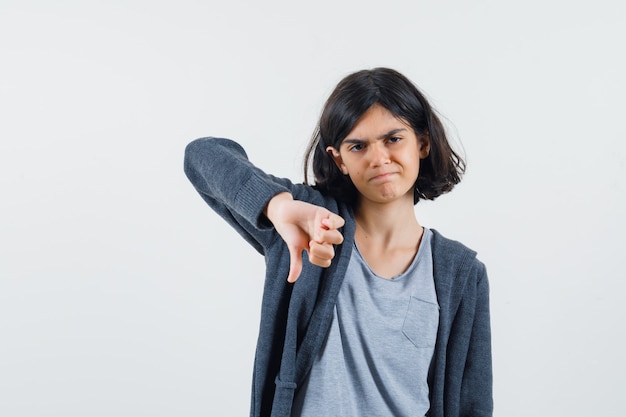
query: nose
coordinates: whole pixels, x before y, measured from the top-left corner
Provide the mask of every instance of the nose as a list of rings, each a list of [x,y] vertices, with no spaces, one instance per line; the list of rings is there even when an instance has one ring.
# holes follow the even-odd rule
[[[376,167],[386,164],[390,162],[389,152],[387,148],[385,147],[383,143],[377,142],[369,147],[369,151],[370,163],[371,166]]]

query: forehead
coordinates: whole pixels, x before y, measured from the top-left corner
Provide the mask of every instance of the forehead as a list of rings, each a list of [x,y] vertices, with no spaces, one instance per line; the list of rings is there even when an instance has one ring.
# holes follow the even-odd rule
[[[355,124],[344,140],[349,139],[356,139],[365,140],[378,139],[380,136],[392,131],[396,131],[400,130],[412,133],[412,129],[406,121],[396,116],[387,109],[379,104],[375,104],[364,113]]]

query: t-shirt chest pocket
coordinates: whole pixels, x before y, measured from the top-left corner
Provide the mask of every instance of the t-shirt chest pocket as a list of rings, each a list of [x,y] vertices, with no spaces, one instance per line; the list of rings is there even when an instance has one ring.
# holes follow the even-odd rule
[[[439,305],[425,301],[413,296],[411,296],[403,324],[402,330],[405,336],[418,348],[431,348],[435,346],[439,320]]]

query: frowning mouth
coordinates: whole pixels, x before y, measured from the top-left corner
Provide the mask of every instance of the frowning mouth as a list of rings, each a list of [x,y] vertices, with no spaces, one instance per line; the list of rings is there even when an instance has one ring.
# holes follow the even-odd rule
[[[370,178],[370,181],[376,182],[377,181],[385,181],[397,173],[395,172],[389,172],[387,173],[382,173]]]

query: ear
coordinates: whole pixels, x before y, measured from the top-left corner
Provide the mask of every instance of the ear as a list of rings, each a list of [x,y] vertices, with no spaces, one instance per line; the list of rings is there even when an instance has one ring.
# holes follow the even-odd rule
[[[344,175],[348,174],[347,168],[344,164],[339,151],[335,148],[331,146],[326,147],[326,151],[331,157],[337,166]]]
[[[427,158],[430,152],[430,137],[427,131],[425,134],[421,135],[418,139],[420,143],[420,159],[424,159]]]

